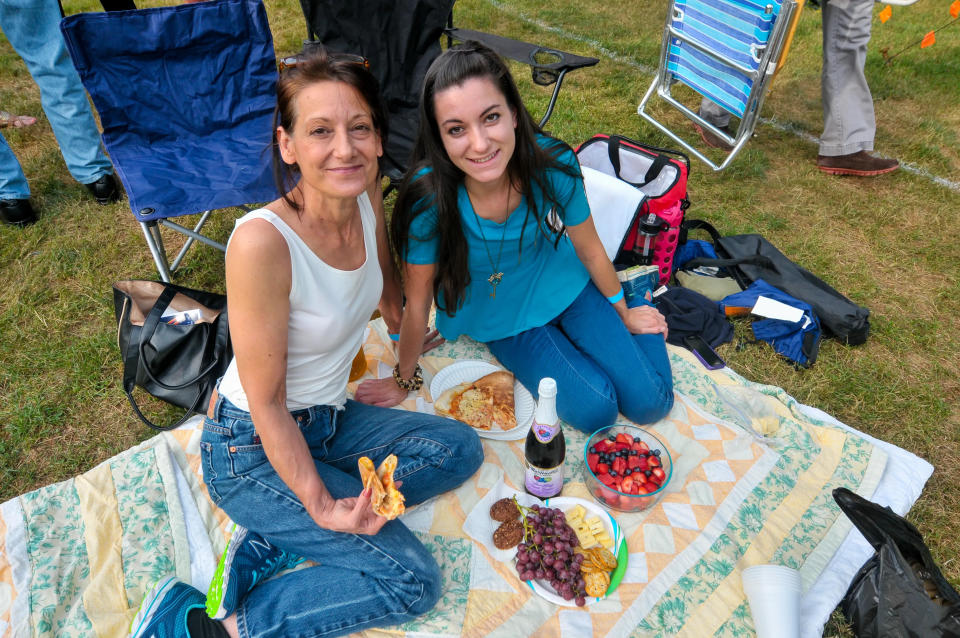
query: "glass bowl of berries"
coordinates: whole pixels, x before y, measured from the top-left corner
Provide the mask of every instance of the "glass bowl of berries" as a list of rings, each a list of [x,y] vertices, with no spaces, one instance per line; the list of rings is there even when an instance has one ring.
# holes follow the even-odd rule
[[[584,471],[586,485],[592,496],[602,505],[624,512],[639,512],[654,506],[664,494],[672,475],[672,459],[666,445],[652,433],[637,426],[628,424],[616,424],[595,431],[584,447],[585,464]]]

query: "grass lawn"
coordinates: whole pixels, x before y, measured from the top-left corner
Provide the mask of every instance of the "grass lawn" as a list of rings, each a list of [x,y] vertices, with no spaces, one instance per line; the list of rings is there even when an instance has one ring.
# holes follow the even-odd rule
[[[821,175],[814,163],[822,118],[819,85],[821,47],[820,12],[804,10],[787,65],[773,83],[756,136],[730,168],[719,174],[694,161],[690,183],[691,217],[708,219],[724,233],[759,232],[794,259],[872,312],[872,332],[867,344],[852,349],[827,340],[814,367],[799,371],[763,346],[736,350],[731,343],[718,350],[733,368],[751,380],[780,385],[802,402],[817,406],[856,428],[900,446],[930,461],[937,469],[909,517],[921,531],[950,582],[960,588],[960,480],[960,318],[960,247],[954,235],[960,220],[960,24],[942,29],[931,48],[910,47],[887,64],[884,60],[950,20],[948,0],[922,0],[911,7],[894,7],[890,22],[875,20],[866,69],[877,112],[876,149],[906,164],[898,173],[869,180]],[[132,414],[121,388],[110,285],[117,279],[157,277],[142,236],[125,201],[100,208],[68,174],[40,105],[39,93],[19,56],[0,36],[0,108],[41,118],[33,128],[2,131],[28,175],[40,221],[27,229],[0,226],[0,501],[76,474],[152,435]],[[543,43],[602,59],[597,67],[570,74],[548,129],[574,146],[595,133],[617,133],[662,146],[675,146],[636,116],[636,105],[649,83],[658,58],[665,3],[649,1],[460,0],[456,9],[457,25]],[[296,52],[306,31],[297,1],[271,0],[267,6],[278,55]],[[179,284],[223,291],[222,254],[202,246],[177,276]],[[516,70],[532,112],[541,114],[549,93],[531,85],[526,67]],[[233,213],[218,216],[212,232],[225,242],[232,227]],[[100,9],[93,0],[63,0],[67,13]],[[833,622],[826,634],[839,636],[848,630]],[[748,325],[739,324],[738,334],[750,337]],[[157,0],[140,0],[140,6],[159,6]]]

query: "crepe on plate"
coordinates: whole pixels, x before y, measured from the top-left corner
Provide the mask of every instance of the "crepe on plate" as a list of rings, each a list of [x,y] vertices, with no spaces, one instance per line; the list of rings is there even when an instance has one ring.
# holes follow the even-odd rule
[[[364,488],[370,488],[372,505],[374,512],[390,520],[394,519],[405,511],[404,497],[396,488],[393,477],[397,462],[397,457],[391,453],[375,471],[372,461],[367,457],[361,457],[358,461],[359,469]]]
[[[490,430],[495,426],[501,430],[511,430],[517,425],[514,409],[514,376],[506,371],[500,370],[484,376],[473,382],[461,383],[445,391],[436,399],[434,406],[436,413],[459,420],[477,429]]]

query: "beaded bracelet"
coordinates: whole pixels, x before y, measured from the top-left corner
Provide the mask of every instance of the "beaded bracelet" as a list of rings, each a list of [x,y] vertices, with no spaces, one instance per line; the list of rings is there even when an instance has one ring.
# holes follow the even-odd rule
[[[409,392],[412,391],[419,391],[423,384],[422,370],[421,366],[417,364],[411,379],[403,379],[400,375],[398,362],[393,371],[393,376],[395,381],[400,388]]]

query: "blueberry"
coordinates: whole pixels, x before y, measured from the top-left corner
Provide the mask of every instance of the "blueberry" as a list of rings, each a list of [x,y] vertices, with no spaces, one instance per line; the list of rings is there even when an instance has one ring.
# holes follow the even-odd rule
[[[616,477],[617,476],[617,472],[616,471],[611,469],[608,474],[612,477]]]
[[[644,473],[646,477],[648,477],[652,476],[652,471],[650,470],[645,470]]]
[[[659,457],[661,454],[661,450],[659,449],[654,449],[652,452],[653,455]]]
[[[632,474],[632,470],[628,468],[623,471],[624,476],[628,476]]]
[[[590,446],[589,451],[589,453],[593,454],[596,453],[596,449],[594,446]]]
[[[609,441],[614,442],[616,441],[616,439],[615,435],[610,435],[607,437]]]
[[[635,443],[639,443],[641,442],[641,438],[637,436],[633,437],[633,442]]]

